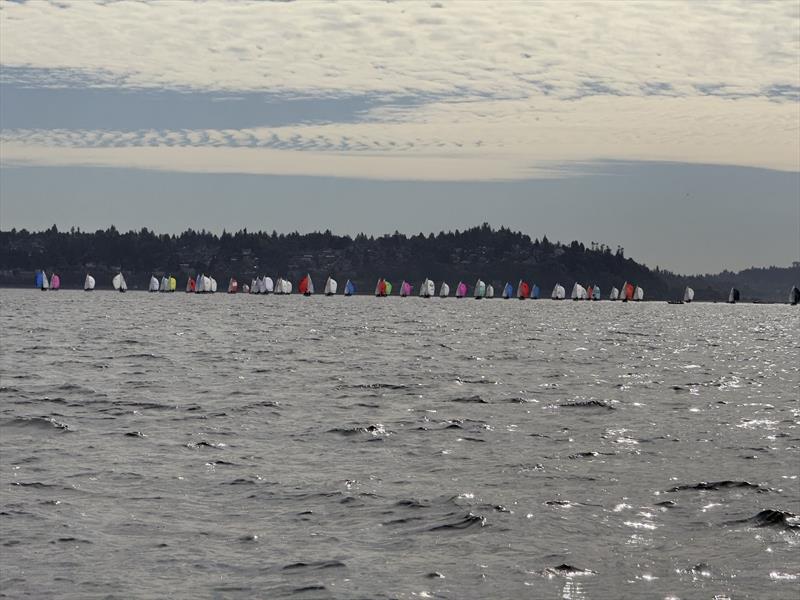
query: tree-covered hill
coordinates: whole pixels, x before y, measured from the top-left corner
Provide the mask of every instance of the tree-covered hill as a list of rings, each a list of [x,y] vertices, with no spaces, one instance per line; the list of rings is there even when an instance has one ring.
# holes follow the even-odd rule
[[[157,234],[147,229],[122,233],[113,227],[95,232],[59,231],[55,226],[39,233],[22,230],[0,231],[0,285],[31,286],[37,269],[60,273],[63,287],[81,287],[86,273],[94,274],[100,288],[109,288],[112,276],[121,269],[132,289],[145,289],[151,275],[174,274],[182,288],[187,277],[201,272],[216,278],[222,287],[231,276],[248,283],[254,276],[288,277],[295,282],[308,272],[321,286],[328,274],[343,282],[350,278],[363,294],[373,291],[378,276],[398,283],[404,278],[416,287],[426,277],[455,284],[461,279],[472,286],[479,277],[499,290],[507,280],[515,284],[521,278],[538,284],[546,295],[558,281],[569,290],[574,282],[600,285],[605,298],[612,285],[619,288],[626,279],[646,289],[646,299],[677,299],[688,280],[695,286],[698,300],[722,300],[741,274],[723,274],[689,279],[649,268],[624,256],[624,250],[592,242],[588,246],[575,240],[569,244],[536,239],[507,228],[493,229],[486,224],[466,230],[425,235],[337,236],[328,231],[309,234],[241,231],[219,235],[188,230],[178,235]],[[800,280],[800,267],[766,274],[769,286],[755,278],[742,290],[744,299],[785,301],[791,279]]]

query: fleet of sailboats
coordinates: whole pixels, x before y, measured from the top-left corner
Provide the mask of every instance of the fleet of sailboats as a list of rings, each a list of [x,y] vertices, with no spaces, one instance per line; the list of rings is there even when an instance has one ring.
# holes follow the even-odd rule
[[[253,277],[250,285],[238,283],[237,278],[229,278],[227,293],[275,294],[284,295],[292,293],[293,287],[290,280],[279,277],[274,283],[270,276]],[[516,290],[507,281],[501,293],[501,298],[538,299],[542,295],[539,285],[519,280]],[[635,302],[643,301],[645,293],[642,287],[626,281],[621,288],[611,287],[608,297],[610,301]],[[216,279],[199,273],[195,278],[189,275],[185,288],[186,293],[204,294],[217,292]],[[570,295],[571,300],[602,300],[601,287],[595,283],[585,287],[576,281]],[[151,275],[147,288],[151,292],[175,292],[178,283],[174,276],[164,274],[160,279],[155,275]],[[61,286],[61,277],[54,272],[49,278],[45,270],[36,270],[34,286],[41,290],[58,290]],[[478,278],[473,289],[474,299],[495,298],[495,291],[492,285]],[[314,285],[310,274],[306,274],[298,283],[298,291],[306,297],[314,294]],[[430,298],[435,296],[435,281],[426,277],[419,289],[419,298]],[[392,283],[381,277],[376,284],[375,296],[382,297],[390,296],[393,290]],[[695,299],[695,290],[687,285],[681,298],[670,300],[669,304],[689,304]],[[125,292],[128,288],[124,275],[120,271],[112,279],[112,286],[115,291]],[[323,293],[328,297],[338,294],[338,282],[328,275]],[[551,299],[562,300],[566,298],[566,289],[557,282],[551,293]],[[800,305],[800,288],[795,285],[790,289],[788,301],[792,305]],[[400,297],[413,296],[413,286],[403,279],[399,292]],[[456,287],[455,298],[464,298],[469,294],[468,286],[461,280]],[[85,277],[83,289],[90,292],[96,288],[96,279],[88,272]],[[348,278],[342,294],[349,297],[356,294],[356,285]],[[738,303],[741,296],[739,289],[732,287],[727,298],[727,303]],[[450,288],[447,282],[441,281],[438,296],[443,299],[450,295]]]

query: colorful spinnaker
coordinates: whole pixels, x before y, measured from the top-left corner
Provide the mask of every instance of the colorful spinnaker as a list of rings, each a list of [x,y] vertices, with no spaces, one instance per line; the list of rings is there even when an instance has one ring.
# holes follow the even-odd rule
[[[400,290],[400,297],[407,297],[413,294],[413,290],[412,285],[403,279]]]
[[[517,291],[517,299],[523,300],[528,298],[530,294],[530,287],[528,283],[522,280],[520,280],[518,284]]]
[[[195,291],[196,286],[196,282],[195,279],[190,276],[187,281],[186,287],[185,290],[187,293],[191,293]]]
[[[348,279],[346,282],[344,290],[344,295],[347,296],[351,296],[355,294],[356,290],[355,285]]]
[[[328,276],[325,287],[324,292],[326,296],[331,296],[337,294],[338,284],[335,280]]]
[[[50,290],[52,291],[56,291],[60,289],[60,276],[54,273],[53,273],[50,280]]]
[[[375,297],[385,297],[389,294],[387,286],[387,282],[381,277],[377,282],[375,290]]]
[[[620,299],[624,302],[626,302],[633,299],[635,289],[632,284],[626,281],[623,285],[621,289],[620,295]]]
[[[42,271],[37,271],[35,279],[35,287],[41,290],[45,290],[49,289],[49,282],[45,270],[40,270]]]
[[[95,279],[92,275],[88,274],[87,274],[85,279],[84,286],[84,290],[87,291],[93,291],[95,288],[96,283]]]
[[[230,278],[227,293],[232,294],[237,293],[239,290],[238,281],[234,278]]]
[[[539,299],[541,295],[541,291],[539,286],[535,284],[534,283],[531,287],[531,291],[530,296],[531,299]]]
[[[298,291],[305,296],[311,296],[314,292],[313,281],[308,273],[300,282],[298,287]]]
[[[456,290],[456,295],[455,293],[456,298],[462,298],[466,296],[468,291],[467,289],[467,285],[463,282],[459,282],[459,283]]]
[[[175,292],[177,288],[177,280],[174,276],[170,275],[169,280],[169,292]]]
[[[513,297],[514,292],[513,287],[510,283],[511,282],[507,282],[504,287],[502,294],[502,298],[505,299],[509,299]]]
[[[592,294],[590,299],[596,301],[602,300],[601,299],[601,291],[600,287],[596,284],[592,287]]]

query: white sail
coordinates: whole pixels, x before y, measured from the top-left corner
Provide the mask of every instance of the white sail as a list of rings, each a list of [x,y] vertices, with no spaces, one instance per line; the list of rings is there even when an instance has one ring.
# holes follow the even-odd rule
[[[163,276],[160,283],[159,291],[164,292],[168,292],[170,289],[169,277]]]
[[[634,295],[633,299],[636,301],[642,301],[644,296],[644,292],[642,288],[638,286],[635,289]]]
[[[95,278],[92,276],[87,274],[84,285],[84,290],[94,290],[96,285]]]
[[[576,300],[582,300],[587,298],[587,293],[585,288],[576,282],[572,290],[571,295],[571,299]]]
[[[694,290],[690,287],[686,287],[683,300],[685,303],[689,303],[693,300],[694,296]]]
[[[274,293],[277,294],[283,294],[284,292],[284,282],[283,278],[278,278],[276,279],[274,287]]]
[[[429,297],[427,296],[428,286],[427,288],[429,279],[428,281],[427,277],[422,283],[419,288],[419,297]]]
[[[217,282],[213,277],[211,278],[207,278],[208,288],[214,294],[217,290]]]
[[[325,295],[335,295],[338,289],[338,285],[336,281],[329,276],[326,282],[324,291]]]
[[[283,283],[283,292],[286,294],[291,294],[293,290],[293,286],[292,282],[288,280],[284,280]]]
[[[475,286],[474,291],[474,297],[478,299],[485,297],[486,293],[486,286],[484,282],[480,279],[478,279]]]
[[[492,285],[491,284],[487,284],[485,290],[485,297],[490,299],[495,297],[494,296],[494,289]]]
[[[42,271],[42,289],[49,289],[50,285],[48,278],[45,271]]]
[[[149,282],[148,291],[153,292],[155,292],[159,290],[159,281],[155,276],[151,276],[151,278]]]
[[[609,299],[613,301],[619,299],[619,291],[616,287],[612,287],[609,297]]]
[[[119,291],[123,291],[127,290],[127,285],[123,275],[119,272],[112,280],[112,284],[114,289]]]
[[[442,282],[440,289],[439,296],[443,298],[449,296],[450,290],[448,283]]]
[[[565,299],[565,288],[559,284],[556,284],[552,292],[551,297],[552,299],[561,300]]]
[[[265,276],[262,281],[262,291],[265,293],[272,293],[274,290],[274,283],[271,277]]]

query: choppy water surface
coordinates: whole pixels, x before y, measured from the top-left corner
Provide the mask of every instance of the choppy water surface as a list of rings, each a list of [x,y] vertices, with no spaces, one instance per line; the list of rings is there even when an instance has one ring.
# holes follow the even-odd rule
[[[2,388],[0,392],[0,566],[0,593],[9,597],[336,598],[797,598],[800,587],[800,427],[798,352],[799,310],[785,305],[692,305],[401,299],[162,295],[2,290]]]

